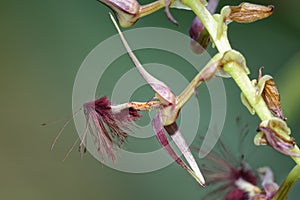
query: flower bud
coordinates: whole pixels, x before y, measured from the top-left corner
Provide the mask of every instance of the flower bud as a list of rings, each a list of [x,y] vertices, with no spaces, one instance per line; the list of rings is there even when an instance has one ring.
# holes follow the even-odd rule
[[[205,28],[203,24],[198,17],[195,17],[190,28],[189,32],[191,39],[191,47],[192,51],[196,54],[201,54],[204,52],[208,45],[210,41],[210,36],[208,32]]]
[[[207,48],[210,41],[210,36],[208,32],[205,28],[203,24],[200,19],[196,16],[193,21],[189,31],[189,34],[191,38],[191,47],[192,51],[196,54],[202,54],[206,49]],[[219,1],[220,0],[209,0],[206,6],[210,13],[214,13],[218,5]]]

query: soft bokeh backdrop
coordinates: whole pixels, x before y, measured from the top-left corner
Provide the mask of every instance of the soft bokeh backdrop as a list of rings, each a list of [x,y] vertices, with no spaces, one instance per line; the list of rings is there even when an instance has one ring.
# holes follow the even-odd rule
[[[9,0],[0,2],[0,67],[1,106],[0,175],[0,199],[46,200],[59,199],[73,200],[90,199],[114,200],[121,199],[190,199],[188,200],[201,199],[206,190],[198,186],[194,180],[183,170],[174,164],[155,172],[144,174],[129,174],[116,171],[103,165],[87,153],[81,161],[76,149],[64,163],[62,159],[77,137],[73,124],[67,128],[52,152],[50,146],[54,137],[72,112],[71,107],[72,89],[77,70],[85,57],[97,44],[116,33],[108,15],[109,9],[95,0],[85,1],[81,0],[49,1],[28,0],[24,1]],[[300,78],[300,22],[299,1],[288,0],[284,1],[251,1],[258,3],[275,4],[275,12],[270,18],[251,24],[230,24],[229,35],[232,45],[244,54],[251,72],[251,78],[256,78],[259,66],[265,66],[265,73],[271,74],[275,79],[282,96],[282,105],[296,141],[300,141],[299,130],[300,109],[298,105],[300,94],[299,90]],[[254,147],[252,140],[259,121],[256,116],[251,116],[239,101],[240,91],[230,78],[225,83],[227,91],[228,105],[228,113],[222,139],[236,157],[240,154],[235,144],[240,141],[238,126],[234,122],[237,116],[241,116],[244,123],[248,123],[250,131],[243,145],[247,161],[255,168],[266,165],[273,167],[277,182],[282,181],[294,164],[292,160],[274,151],[268,147]],[[139,21],[134,27],[165,27],[187,34],[194,15],[190,12],[179,10],[170,10],[181,25],[178,27],[168,22],[162,10]],[[290,199],[295,199],[300,195],[298,182],[291,192]],[[209,113],[202,112],[201,119],[209,121]],[[129,59],[121,64],[132,67]],[[219,8],[230,1],[221,1]],[[169,60],[167,64],[176,65],[175,61]],[[40,124],[45,122],[50,124],[44,128]],[[50,123],[62,119],[60,123]],[[195,140],[194,145],[199,144],[199,140]],[[148,62],[150,56],[144,55]],[[242,1],[233,1],[236,5]],[[99,95],[104,95],[103,91],[99,91]],[[113,83],[107,82],[109,88]],[[205,107],[206,100],[201,106]],[[140,3],[151,2],[147,0]]]

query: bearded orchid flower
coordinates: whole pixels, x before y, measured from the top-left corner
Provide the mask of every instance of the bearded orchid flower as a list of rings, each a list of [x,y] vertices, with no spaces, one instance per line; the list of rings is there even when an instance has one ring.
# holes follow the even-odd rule
[[[219,140],[217,144],[220,150],[215,150],[207,154],[206,159],[206,163],[202,165],[204,175],[206,178],[208,187],[212,186],[215,188],[202,199],[208,200],[209,199],[218,199],[220,198],[226,200],[245,200],[250,198],[250,197],[260,193],[261,191],[257,185],[258,183],[257,177],[255,173],[256,172],[251,169],[250,165],[242,160],[238,161],[232,156],[226,148],[224,144]],[[200,149],[197,150],[200,151]]]
[[[116,147],[121,147],[125,140],[127,136],[126,131],[131,131],[132,122],[137,120],[142,117],[138,111],[143,110],[149,110],[154,109],[159,105],[157,101],[151,101],[143,103],[141,102],[131,102],[118,105],[114,105],[110,102],[106,96],[94,101],[88,102],[83,105],[84,112],[86,119],[86,130],[83,135],[80,145],[80,150],[83,147],[86,137],[88,130],[93,137],[97,148],[97,150],[104,160],[105,159],[105,155],[113,161],[115,160]]]
[[[152,125],[155,132],[160,143],[169,154],[176,162],[190,173],[196,179],[199,184],[204,186],[205,182],[203,177],[195,160],[188,146],[178,128],[176,124],[176,120],[180,111],[180,107],[178,107],[176,101],[176,97],[171,90],[166,84],[159,80],[154,77],[146,71],[131,50],[129,46],[112,15],[110,15],[113,22],[120,36],[122,42],[124,46],[135,66],[141,75],[145,80],[152,88],[156,94],[154,95],[159,99],[160,103],[159,113],[157,115],[153,120]],[[179,158],[169,144],[162,127],[168,132],[172,139],[175,143],[190,165],[191,169]]]
[[[202,166],[203,172],[206,178],[208,187],[214,187],[211,191],[204,196],[204,200],[214,199],[235,200],[271,200],[274,196],[278,190],[279,186],[274,180],[274,175],[270,167],[262,167],[257,169],[256,171],[252,169],[250,165],[245,161],[243,156],[238,160],[232,155],[221,140],[219,140],[216,147],[212,152],[208,153],[208,155],[203,162],[205,162]],[[202,150],[195,148],[199,151]]]
[[[115,161],[115,147],[116,145],[120,147],[124,142],[127,135],[125,131],[129,129],[129,124],[134,121],[141,117],[141,116],[136,109],[127,105],[121,106],[112,106],[110,101],[105,96],[101,98],[94,101],[88,102],[83,105],[85,117],[86,117],[86,124],[87,128],[91,134],[94,138],[97,148],[97,150],[103,159],[105,154],[112,159],[111,160]],[[87,134],[86,130],[80,144],[81,149]]]

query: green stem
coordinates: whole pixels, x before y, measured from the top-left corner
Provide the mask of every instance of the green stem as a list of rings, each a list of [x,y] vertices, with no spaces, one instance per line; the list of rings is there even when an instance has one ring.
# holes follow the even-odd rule
[[[142,5],[140,8],[140,17],[143,17],[153,13],[158,10],[164,7],[166,5],[160,0],[156,1],[145,5]]]
[[[195,90],[200,86],[203,81],[201,79],[201,75],[202,77],[205,72],[205,71],[209,69],[213,63],[219,60],[220,60],[221,56],[220,54],[215,55],[210,61],[194,78],[184,90],[176,99],[176,106],[178,109],[182,108],[185,103],[195,94]]]
[[[259,117],[263,120],[267,120],[273,117],[269,109],[265,103],[265,102],[261,96],[257,96],[257,91],[255,87],[252,84],[248,76],[244,70],[238,63],[234,62],[230,62],[230,63],[224,65],[223,70],[229,74],[230,74],[239,87],[240,88],[247,99],[249,103],[256,112]]]
[[[287,198],[288,193],[293,185],[297,180],[300,176],[300,166],[298,165],[296,165],[290,172],[284,181],[281,185],[275,196],[274,195],[273,200],[282,200]]]

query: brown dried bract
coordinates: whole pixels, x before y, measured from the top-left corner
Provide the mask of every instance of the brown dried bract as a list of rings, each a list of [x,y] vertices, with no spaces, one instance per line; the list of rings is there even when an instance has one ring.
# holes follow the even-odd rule
[[[268,107],[274,115],[280,118],[285,121],[288,119],[284,117],[281,107],[280,102],[280,95],[276,85],[273,79],[274,78],[269,78],[265,81],[264,86],[264,88],[261,95],[263,98]],[[259,77],[258,81],[259,81],[265,77],[261,77],[262,75],[262,69],[264,68],[260,68],[259,73]]]
[[[242,3],[238,6],[230,6],[231,12],[227,19],[233,21],[235,21],[241,23],[248,23],[265,18],[269,16],[273,13],[274,8],[275,7],[271,5],[267,6],[258,5],[249,3]]]

